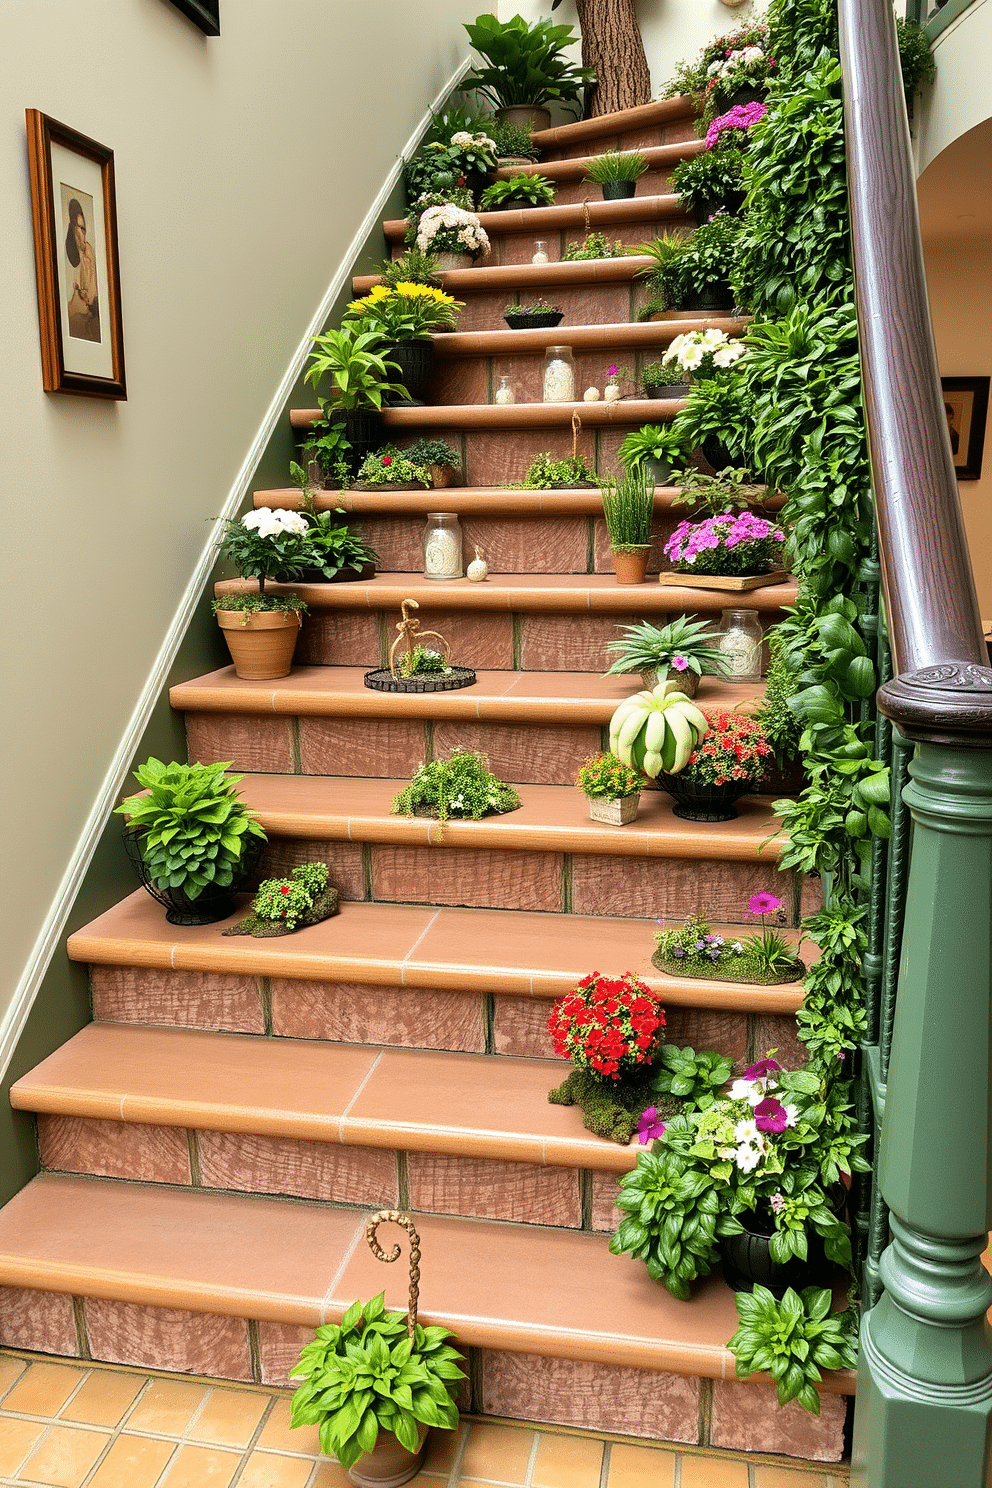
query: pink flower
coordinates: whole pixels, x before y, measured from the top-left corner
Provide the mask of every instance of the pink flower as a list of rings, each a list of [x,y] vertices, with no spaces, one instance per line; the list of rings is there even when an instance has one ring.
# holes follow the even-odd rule
[[[611,378],[615,377],[618,373],[619,369],[617,365],[613,365],[607,368],[607,376]]]
[[[754,1119],[759,1130],[764,1132],[779,1133],[785,1130],[787,1123],[787,1114],[785,1106],[773,1096],[767,1096],[754,1109]]]
[[[766,1058],[751,1065],[744,1071],[743,1079],[750,1081],[763,1080],[770,1074],[781,1071],[782,1067],[778,1062],[770,1058]]]
[[[656,1107],[650,1107],[645,1110],[640,1117],[638,1126],[639,1142],[644,1146],[651,1140],[662,1136],[666,1129],[665,1124],[658,1119],[658,1112]]]
[[[781,904],[780,898],[767,892],[760,892],[751,896],[749,903],[749,912],[755,915],[763,915],[771,913],[779,908]]]
[[[689,665],[688,658],[682,655],[675,655],[672,660],[672,665],[674,669],[681,672],[687,670]]]

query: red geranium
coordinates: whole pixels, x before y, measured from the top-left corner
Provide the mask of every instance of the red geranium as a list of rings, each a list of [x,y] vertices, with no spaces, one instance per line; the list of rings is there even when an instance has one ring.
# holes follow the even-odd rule
[[[605,1078],[617,1080],[640,1065],[651,1064],[664,1037],[665,1015],[658,999],[645,984],[629,971],[619,978],[607,978],[594,971],[554,1005],[548,1023],[556,1055],[571,1060],[578,1068],[589,1068]]]

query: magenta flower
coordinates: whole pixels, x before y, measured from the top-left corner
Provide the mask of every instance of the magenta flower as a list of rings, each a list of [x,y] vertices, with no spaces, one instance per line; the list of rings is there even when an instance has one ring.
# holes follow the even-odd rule
[[[761,916],[771,913],[779,908],[781,904],[780,898],[767,892],[760,892],[751,896],[749,903],[749,909],[750,913]]]
[[[674,669],[681,672],[687,670],[689,665],[688,658],[683,655],[675,655],[672,660],[672,665]]]
[[[658,1119],[657,1107],[650,1107],[643,1112],[639,1120],[638,1129],[639,1142],[644,1145],[654,1138],[660,1138],[666,1130],[665,1124]]]
[[[607,368],[607,376],[611,378],[616,376],[619,370],[618,366],[614,365]]]
[[[787,1124],[787,1113],[783,1104],[774,1097],[767,1096],[754,1109],[754,1119],[759,1131],[778,1133],[784,1131]]]
[[[751,1065],[744,1071],[743,1079],[749,1081],[763,1080],[770,1074],[782,1071],[782,1067],[778,1062],[770,1058],[766,1058]]]

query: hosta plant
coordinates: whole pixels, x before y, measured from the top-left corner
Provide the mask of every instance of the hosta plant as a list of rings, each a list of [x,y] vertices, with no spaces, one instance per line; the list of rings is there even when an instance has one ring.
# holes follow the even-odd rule
[[[693,1048],[666,1044],[660,1051],[654,1086],[659,1093],[673,1095],[693,1105],[696,1109],[703,1110],[713,1104],[719,1092],[729,1079],[733,1070],[733,1058],[706,1049],[697,1054]]]
[[[641,691],[623,702],[614,713],[610,725],[610,750],[624,762],[653,779],[663,772],[673,774],[682,770],[709,726],[706,716],[682,692],[671,690],[672,684],[664,682],[651,691]]]
[[[790,1287],[780,1301],[766,1288],[756,1284],[752,1292],[734,1294],[741,1325],[727,1344],[736,1357],[736,1373],[741,1379],[759,1371],[770,1372],[775,1382],[780,1406],[795,1399],[809,1413],[820,1414],[820,1402],[816,1384],[822,1380],[821,1369],[856,1368],[858,1353],[858,1315],[853,1309],[834,1313],[832,1293],[826,1288],[808,1287],[798,1294]]]
[[[337,1458],[345,1470],[352,1468],[363,1454],[372,1452],[381,1433],[392,1432],[407,1451],[418,1452],[421,1439],[420,1426],[457,1427],[458,1411],[451,1392],[465,1376],[458,1351],[446,1341],[453,1336],[447,1328],[416,1326],[413,1340],[408,1336],[406,1315],[385,1312],[383,1292],[367,1303],[354,1302],[340,1323],[320,1326],[313,1342],[305,1346],[289,1378],[304,1380],[292,1398],[292,1426],[318,1425],[322,1451]]]
[[[145,792],[128,798],[114,809],[127,818],[128,828],[140,838],[141,854],[153,884],[163,892],[177,888],[193,901],[207,888],[229,888],[239,868],[245,844],[250,835],[264,840],[266,834],[254,816],[246,810],[235,787],[243,777],[225,775],[232,762],[201,764],[163,763],[152,756],[133,773]]]

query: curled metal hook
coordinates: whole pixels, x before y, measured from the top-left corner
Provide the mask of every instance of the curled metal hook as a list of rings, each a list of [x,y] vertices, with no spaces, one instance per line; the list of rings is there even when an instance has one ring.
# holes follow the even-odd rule
[[[380,1224],[386,1222],[396,1223],[408,1232],[410,1239],[410,1272],[409,1305],[407,1320],[407,1333],[412,1341],[415,1337],[419,1291],[420,1272],[419,1267],[421,1256],[419,1235],[410,1216],[397,1210],[381,1210],[369,1218],[366,1227],[366,1239],[376,1259],[388,1263],[394,1262],[401,1256],[401,1247],[396,1243],[389,1253],[383,1250],[376,1239],[376,1234]]]

